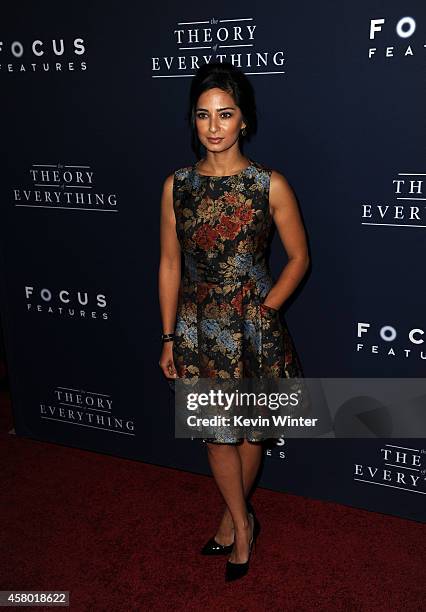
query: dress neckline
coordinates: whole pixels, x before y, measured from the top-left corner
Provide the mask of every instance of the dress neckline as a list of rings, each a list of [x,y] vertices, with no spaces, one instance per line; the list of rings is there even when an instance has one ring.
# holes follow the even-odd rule
[[[208,175],[200,173],[197,169],[197,166],[198,162],[196,162],[193,166],[194,171],[198,176],[215,179],[224,178],[229,178],[235,176],[237,176],[243,173],[251,167],[253,166],[253,162],[250,158],[246,158],[249,160],[249,164],[247,166],[236,173],[229,175]]]

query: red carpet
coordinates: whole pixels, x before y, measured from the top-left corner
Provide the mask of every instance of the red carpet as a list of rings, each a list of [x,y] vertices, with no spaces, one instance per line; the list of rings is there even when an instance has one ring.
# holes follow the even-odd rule
[[[261,532],[248,575],[236,583],[224,584],[225,558],[204,558],[197,552],[214,530],[221,513],[222,503],[212,478],[128,460],[20,438],[6,434],[11,425],[7,396],[3,392],[0,413],[1,506],[2,510],[0,590],[70,590],[71,610],[96,612],[185,610],[204,611],[354,611],[417,612],[425,608],[425,526],[411,521],[343,506],[260,489],[256,491],[252,501],[262,526]]]

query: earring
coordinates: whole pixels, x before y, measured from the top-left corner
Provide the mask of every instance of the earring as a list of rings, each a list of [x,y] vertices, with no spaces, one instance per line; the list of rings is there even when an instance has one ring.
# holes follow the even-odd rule
[[[246,135],[246,131],[245,126],[241,131],[242,136],[245,136]]]

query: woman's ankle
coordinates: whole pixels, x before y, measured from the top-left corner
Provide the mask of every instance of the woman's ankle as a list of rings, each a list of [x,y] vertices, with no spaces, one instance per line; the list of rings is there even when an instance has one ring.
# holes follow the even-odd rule
[[[243,521],[235,525],[235,529],[236,533],[242,531],[240,532],[245,532],[250,531],[250,530],[252,526],[252,521],[248,515],[247,519],[243,519]]]

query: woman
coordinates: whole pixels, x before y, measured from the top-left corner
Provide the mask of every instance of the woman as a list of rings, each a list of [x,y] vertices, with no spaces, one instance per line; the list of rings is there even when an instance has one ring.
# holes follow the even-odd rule
[[[309,260],[305,234],[294,195],[284,175],[242,155],[241,144],[257,130],[256,106],[252,87],[244,73],[227,62],[202,65],[192,80],[188,118],[192,129],[192,143],[199,161],[194,164],[177,170],[164,181],[161,205],[161,253],[159,271],[159,295],[163,329],[163,346],[159,364],[167,379],[182,377],[211,377],[236,379],[267,376],[292,378],[302,376],[302,369],[286,324],[279,316],[279,309],[299,284],[307,269]],[[251,549],[260,527],[251,505],[247,500],[258,471],[262,454],[262,436],[248,436],[243,439],[227,436],[218,431],[214,437],[203,439],[207,446],[209,463],[216,483],[226,503],[221,522],[214,537],[210,538],[202,550],[203,554],[230,554],[226,564],[225,580],[234,580],[247,574]],[[274,284],[264,255],[274,223],[288,256],[288,262]],[[181,280],[181,252],[184,256],[184,273]],[[200,145],[205,149],[205,156],[200,160]]]

